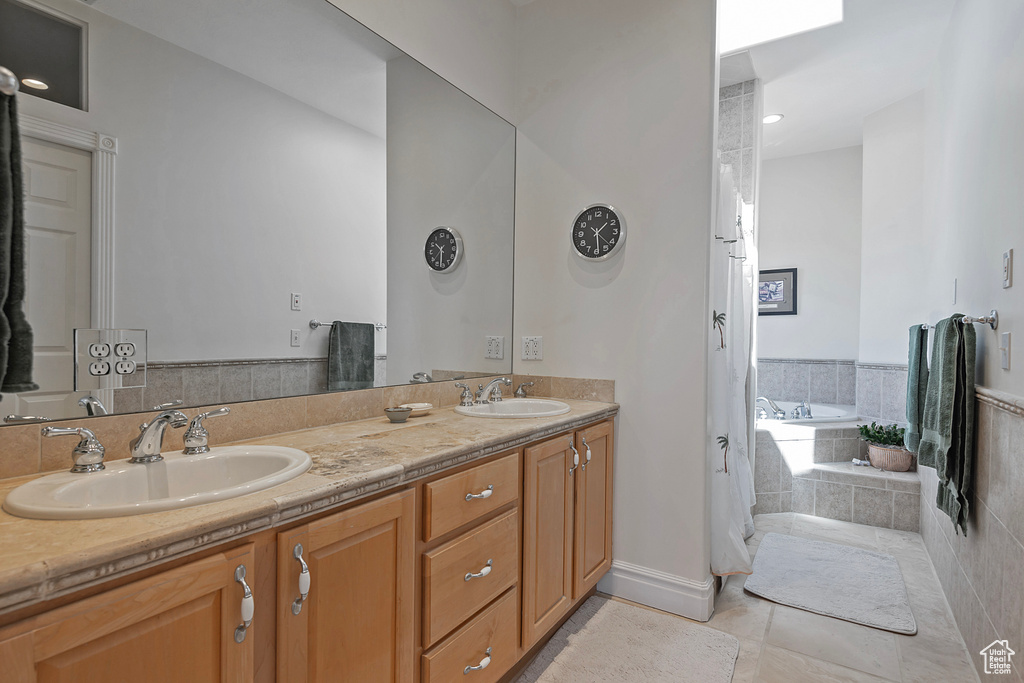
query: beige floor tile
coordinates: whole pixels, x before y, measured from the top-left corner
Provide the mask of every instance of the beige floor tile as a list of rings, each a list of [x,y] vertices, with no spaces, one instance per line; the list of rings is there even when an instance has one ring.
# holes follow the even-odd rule
[[[776,605],[767,634],[766,640],[768,644],[894,681],[900,681],[900,667],[894,634],[884,631],[780,605]]]
[[[742,587],[745,577],[733,576],[727,581],[726,586],[716,598],[715,611],[711,619],[706,625],[717,630],[733,635],[741,639],[754,639],[759,641],[763,639],[771,613],[772,603],[744,592]]]
[[[795,514],[791,534],[795,536],[843,544],[875,551],[879,549],[874,527],[805,515]]]
[[[764,514],[760,514],[755,517],[755,529],[758,531],[782,533],[786,534],[790,533],[793,523],[794,516],[793,513],[783,512],[784,513]]]
[[[760,640],[744,639],[740,638],[740,651],[735,665],[732,683],[753,683],[757,672],[757,667],[761,652],[762,644]]]
[[[755,681],[762,683],[876,683],[886,680],[868,674],[766,644],[762,651]]]

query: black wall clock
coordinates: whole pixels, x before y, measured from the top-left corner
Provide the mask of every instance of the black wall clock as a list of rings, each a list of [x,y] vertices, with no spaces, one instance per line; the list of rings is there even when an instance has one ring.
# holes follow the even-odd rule
[[[611,205],[599,203],[587,207],[577,215],[571,230],[571,243],[575,253],[584,260],[593,261],[601,261],[609,258],[623,247],[626,236],[626,227],[624,219],[620,211]]]
[[[436,272],[449,272],[454,270],[461,261],[464,250],[463,242],[459,233],[453,228],[441,226],[433,230],[427,238],[424,249],[424,257],[429,268]]]

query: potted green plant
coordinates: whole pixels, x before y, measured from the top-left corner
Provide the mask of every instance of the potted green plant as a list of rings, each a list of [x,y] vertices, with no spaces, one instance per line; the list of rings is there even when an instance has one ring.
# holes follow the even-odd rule
[[[904,447],[904,437],[905,429],[894,424],[888,425],[879,425],[872,421],[870,426],[862,424],[859,428],[861,438],[868,443],[869,459],[871,465],[883,470],[903,472],[909,470],[913,463],[913,453]]]

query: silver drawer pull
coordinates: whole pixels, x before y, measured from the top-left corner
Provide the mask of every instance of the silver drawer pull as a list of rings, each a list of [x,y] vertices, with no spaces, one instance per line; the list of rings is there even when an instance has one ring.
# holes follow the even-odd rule
[[[467,582],[474,578],[478,578],[485,577],[491,572],[493,564],[493,560],[489,559],[486,564],[481,570],[480,572],[474,573],[466,573],[464,580]]]
[[[485,656],[477,666],[466,666],[464,670],[464,675],[469,673],[472,671],[484,670],[490,664],[492,648],[488,647],[485,652]]]
[[[569,474],[572,475],[574,471],[580,464],[580,456],[577,450],[574,445],[572,436],[571,435],[568,437],[569,441],[569,447],[572,451],[574,455],[573,462],[573,467],[569,469]]]
[[[293,550],[293,557],[300,563],[299,588],[300,596],[293,601],[291,608],[293,615],[299,615],[302,609],[303,602],[307,599],[311,583],[311,577],[308,566],[303,557],[303,546],[300,544],[296,544]]]
[[[466,494],[465,500],[468,502],[475,499],[485,499],[490,497],[493,493],[494,485],[490,485],[484,490],[478,494]]]
[[[591,450],[589,445],[586,441],[585,437],[581,432],[580,436],[583,445],[586,449],[586,456],[585,461],[582,465],[582,469],[585,470],[587,465],[591,461],[592,455]]]
[[[246,571],[245,565],[240,565],[235,569],[234,578],[236,582],[240,583],[243,589],[243,596],[241,604],[241,608],[242,624],[235,628],[234,639],[236,643],[243,643],[248,629],[251,625],[254,614],[254,600],[252,592],[250,588],[245,581]]]

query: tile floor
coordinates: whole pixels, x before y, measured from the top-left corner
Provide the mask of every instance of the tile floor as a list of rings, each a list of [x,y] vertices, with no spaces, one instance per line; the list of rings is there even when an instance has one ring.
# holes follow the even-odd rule
[[[753,555],[765,533],[772,532],[849,545],[895,555],[902,570],[919,631],[915,636],[899,635],[779,605],[743,592],[744,575],[732,576],[717,599],[715,615],[707,625],[734,635],[740,640],[741,646],[733,683],[875,682],[890,681],[901,683],[967,683],[979,680],[951,613],[920,534],[873,527],[793,513],[780,513],[755,516],[756,533],[746,542]]]
[[[744,592],[745,575],[731,576],[717,601],[715,613],[707,626],[736,636],[741,643],[733,683],[968,683],[980,681],[957,627],[920,534],[880,528],[793,513],[760,514],[755,517],[756,533],[746,542],[753,556],[764,534],[772,532],[849,545],[895,555],[903,573],[919,634],[912,636],[899,635],[779,605]]]

